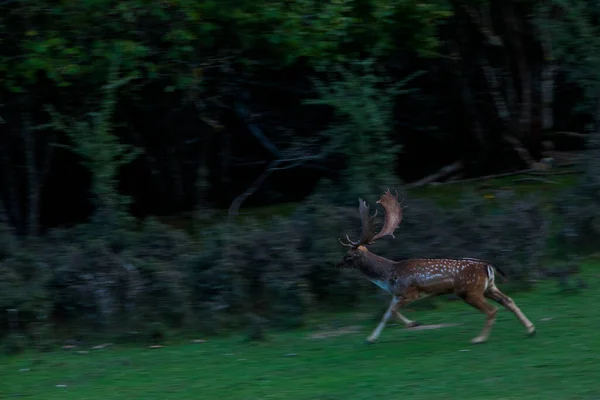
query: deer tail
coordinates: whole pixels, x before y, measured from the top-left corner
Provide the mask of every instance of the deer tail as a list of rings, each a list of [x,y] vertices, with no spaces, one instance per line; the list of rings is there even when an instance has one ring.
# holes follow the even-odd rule
[[[508,278],[504,271],[499,268],[498,266],[494,265],[491,267],[493,268],[503,277],[504,281],[504,282],[508,281]]]

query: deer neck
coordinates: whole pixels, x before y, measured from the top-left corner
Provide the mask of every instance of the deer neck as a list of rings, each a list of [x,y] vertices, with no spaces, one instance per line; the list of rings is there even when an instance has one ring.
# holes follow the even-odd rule
[[[392,281],[395,262],[386,258],[382,257],[370,252],[364,246],[358,247],[364,254],[361,262],[358,267],[362,274],[366,276],[369,280],[384,290],[391,292],[393,283]]]

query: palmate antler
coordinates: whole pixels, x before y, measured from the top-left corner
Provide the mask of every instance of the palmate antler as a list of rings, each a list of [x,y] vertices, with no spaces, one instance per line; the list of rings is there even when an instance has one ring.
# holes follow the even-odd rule
[[[402,218],[402,207],[398,200],[398,192],[393,196],[388,189],[377,202],[382,205],[385,210],[385,215],[384,224],[380,232],[375,235],[375,218],[377,214],[377,209],[374,215],[370,216],[369,207],[364,200],[359,199],[359,211],[362,222],[362,227],[361,238],[356,242],[352,241],[346,234],[347,243],[343,243],[341,239],[338,239],[343,246],[348,247],[356,248],[362,245],[372,244],[378,239],[388,235],[394,237],[393,232],[400,225]]]

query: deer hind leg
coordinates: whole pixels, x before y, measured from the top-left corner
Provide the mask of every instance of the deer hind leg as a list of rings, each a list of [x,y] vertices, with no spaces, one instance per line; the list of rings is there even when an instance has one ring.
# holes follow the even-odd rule
[[[405,327],[409,328],[414,327],[421,325],[418,321],[411,320],[399,312],[398,309],[400,307],[396,307],[394,311],[397,317],[404,323]]]
[[[478,309],[483,312],[486,316],[486,321],[483,329],[480,335],[471,340],[471,343],[476,344],[482,343],[486,342],[489,336],[492,326],[495,321],[497,312],[497,308],[488,303],[485,299],[482,294],[471,294],[473,293],[461,296],[466,303]]]
[[[520,321],[526,328],[529,335],[534,335],[536,329],[534,325],[524,314],[514,302],[511,298],[502,293],[494,284],[487,289],[485,296],[497,302],[515,314]]]

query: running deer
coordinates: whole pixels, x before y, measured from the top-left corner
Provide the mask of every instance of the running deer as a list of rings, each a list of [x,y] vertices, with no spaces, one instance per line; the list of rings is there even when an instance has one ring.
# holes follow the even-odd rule
[[[470,305],[486,314],[486,322],[480,335],[472,339],[471,343],[483,343],[487,340],[496,317],[497,308],[487,302],[486,298],[494,300],[515,314],[531,335],[535,334],[535,326],[521,311],[511,298],[502,293],[495,285],[495,269],[503,275],[502,271],[485,261],[471,258],[453,259],[435,259],[431,258],[413,259],[397,262],[371,253],[366,246],[385,236],[394,236],[395,229],[400,225],[402,218],[402,207],[398,200],[398,194],[392,195],[388,189],[377,202],[385,209],[384,223],[380,232],[376,234],[374,221],[377,213],[370,215],[369,208],[365,201],[359,198],[359,211],[362,222],[362,231],[360,239],[354,243],[346,234],[347,244],[339,239],[342,245],[350,248],[341,262],[336,265],[340,268],[354,268],[359,270],[372,282],[393,296],[391,303],[378,325],[367,339],[368,344],[375,342],[393,313],[408,327],[421,325],[401,314],[398,309],[416,300],[439,295],[454,293]]]

